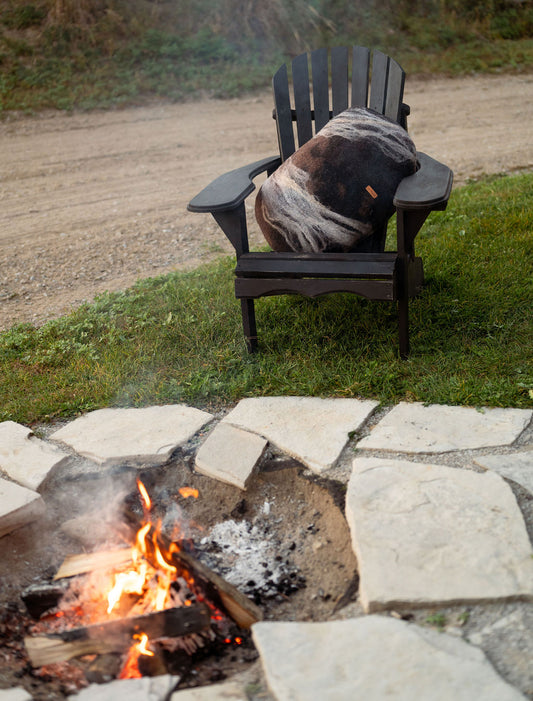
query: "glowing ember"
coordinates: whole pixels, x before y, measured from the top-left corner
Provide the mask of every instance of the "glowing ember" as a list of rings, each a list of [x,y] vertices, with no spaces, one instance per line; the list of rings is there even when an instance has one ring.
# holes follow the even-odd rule
[[[199,494],[199,490],[191,487],[183,487],[178,490],[180,495],[185,498],[194,497],[194,498],[198,498]]]

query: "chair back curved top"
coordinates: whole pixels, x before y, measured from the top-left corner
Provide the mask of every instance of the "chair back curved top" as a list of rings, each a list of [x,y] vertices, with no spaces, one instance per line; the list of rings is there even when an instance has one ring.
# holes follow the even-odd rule
[[[347,47],[323,48],[299,55],[291,62],[292,90],[289,80],[289,72],[286,63],[273,76],[274,110],[277,126],[279,149],[283,161],[305,143],[333,117],[349,107],[368,107],[395,120],[406,128],[406,117],[410,109],[402,103],[405,79],[405,72],[395,60],[375,49],[372,56],[368,47],[354,46],[350,52]],[[294,128],[296,122],[296,135]]]

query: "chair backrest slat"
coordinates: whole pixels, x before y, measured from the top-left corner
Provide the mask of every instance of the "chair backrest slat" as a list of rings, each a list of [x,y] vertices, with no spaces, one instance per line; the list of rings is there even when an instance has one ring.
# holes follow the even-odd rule
[[[390,118],[399,122],[401,117],[401,109],[405,80],[405,73],[398,63],[390,58],[389,65],[385,105],[384,114]]]
[[[296,117],[298,140],[299,146],[301,146],[313,137],[311,108],[310,103],[309,81],[308,58],[307,54],[302,54],[294,59],[292,63],[292,74]]]
[[[295,143],[293,130],[287,67],[284,63],[276,73],[273,78],[273,87],[278,136],[280,154],[283,161],[287,158],[295,151]]]
[[[389,62],[389,57],[381,52],[376,50],[373,55],[371,83],[370,92],[369,107],[383,115],[385,108],[388,76]]]
[[[313,104],[315,123],[315,131],[319,131],[330,120],[329,93],[328,54],[327,48],[321,48],[311,52],[311,60],[313,95]]]
[[[332,99],[332,111],[334,116],[347,109],[348,105],[348,49],[345,47],[335,47],[331,49],[331,77]]]
[[[368,103],[368,89],[369,77],[370,55],[370,51],[367,47],[354,46],[352,54],[352,80],[351,107],[366,107]]]

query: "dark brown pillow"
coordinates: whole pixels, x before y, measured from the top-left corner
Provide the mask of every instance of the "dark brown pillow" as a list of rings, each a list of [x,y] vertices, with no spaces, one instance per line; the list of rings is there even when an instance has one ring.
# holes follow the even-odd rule
[[[394,211],[393,198],[399,182],[416,171],[417,165],[415,145],[405,130],[395,122],[367,108],[351,108],[338,115],[280,166],[262,185],[256,199],[256,218],[268,243],[275,251],[320,252],[337,252],[367,249],[369,237],[377,236],[381,238],[386,223]]]

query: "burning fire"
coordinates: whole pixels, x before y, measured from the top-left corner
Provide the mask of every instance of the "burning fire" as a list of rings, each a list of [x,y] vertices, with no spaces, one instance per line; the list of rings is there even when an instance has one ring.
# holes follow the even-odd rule
[[[115,610],[126,595],[135,595],[142,598],[143,611],[162,611],[169,605],[172,596],[172,605],[190,605],[189,600],[181,600],[177,592],[171,592],[171,586],[177,576],[177,568],[168,562],[158,545],[158,536],[161,531],[159,523],[155,528],[150,519],[137,532],[134,544],[131,549],[131,564],[128,570],[115,574],[113,584],[107,596],[107,614]],[[149,639],[143,633],[139,641],[130,650],[120,678],[139,676],[137,662],[140,655],[154,655],[146,646]],[[149,519],[150,510],[152,505],[150,497],[143,483],[137,479],[137,486],[142,500],[145,517]],[[198,491],[187,487],[181,489],[189,496],[198,496]],[[150,565],[147,559],[149,552],[154,566]]]
[[[241,644],[241,638],[226,637],[229,631],[226,617],[206,596],[201,584],[183,563],[182,542],[172,541],[162,533],[161,522],[156,522],[152,515],[152,501],[144,484],[137,479],[137,487],[142,503],[144,518],[135,536],[126,565],[122,566],[124,558],[117,562],[111,573],[95,572],[88,581],[80,582],[80,588],[72,587],[72,597],[65,604],[69,607],[54,614],[53,619],[58,621],[56,630],[65,629],[65,622],[58,620],[67,616],[79,625],[79,621],[89,625],[102,622],[102,615],[105,610],[109,619],[117,620],[118,628],[123,625],[122,621],[182,606],[186,607],[196,605],[191,621],[196,616],[205,616],[205,607],[209,608],[213,628],[209,630],[205,625],[195,628],[196,632],[185,633],[176,631],[176,635],[157,634],[167,629],[153,625],[154,617],[146,616],[150,622],[145,631],[141,622],[135,625],[136,636],[126,638],[130,644],[119,678],[141,678],[143,666],[139,661],[144,657],[155,657],[155,661],[147,663],[149,668],[159,669],[165,656],[158,655],[161,649],[167,654],[180,649],[192,654],[205,644],[205,639],[216,639],[216,632],[228,644]],[[198,497],[198,491],[189,487],[182,487],[179,491],[184,498]],[[78,603],[83,587],[84,604]],[[164,614],[156,620],[165,621],[169,620]],[[151,648],[149,634],[152,638]]]
[[[107,597],[108,602],[107,613],[111,613],[119,603],[123,596],[128,594],[145,595],[145,608],[157,611],[163,610],[167,606],[168,602],[170,587],[177,574],[176,567],[168,563],[161,551],[158,544],[159,525],[154,530],[151,536],[152,524],[149,520],[137,533],[134,545],[131,550],[131,566],[129,570],[115,575],[113,586]],[[137,484],[146,512],[151,509],[151,500],[143,483],[137,479]],[[157,569],[149,566],[146,557],[150,548],[152,554],[152,558],[157,564]]]
[[[143,677],[138,666],[138,661],[141,656],[154,656],[154,653],[146,647],[148,643],[148,636],[143,634],[133,636],[139,641],[130,648],[127,658],[119,677],[120,679],[137,678]]]

